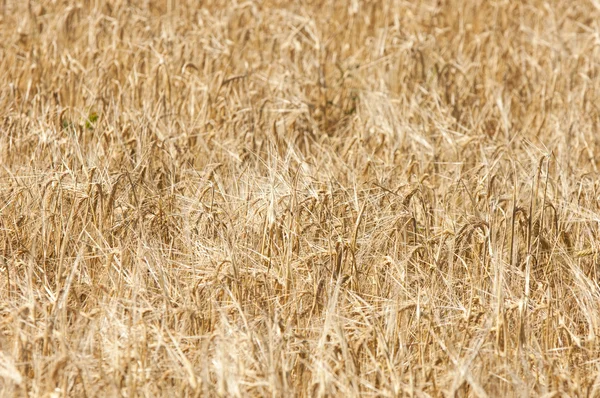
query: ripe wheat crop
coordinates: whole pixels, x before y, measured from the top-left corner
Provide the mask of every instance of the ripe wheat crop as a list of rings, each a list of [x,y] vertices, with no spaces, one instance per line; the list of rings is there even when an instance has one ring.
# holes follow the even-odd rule
[[[336,397],[600,397],[600,183],[600,1],[379,0],[225,1],[160,0],[3,0],[0,4],[0,397]]]

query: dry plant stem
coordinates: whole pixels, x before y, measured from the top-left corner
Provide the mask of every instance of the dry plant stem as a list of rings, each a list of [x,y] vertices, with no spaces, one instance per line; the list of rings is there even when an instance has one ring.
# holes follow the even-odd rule
[[[128,1],[0,0],[0,307],[0,396],[31,397],[173,396],[271,397],[442,397],[598,396],[600,343],[599,231],[598,132],[600,8],[596,1],[511,2],[459,1],[250,1],[132,0]]]

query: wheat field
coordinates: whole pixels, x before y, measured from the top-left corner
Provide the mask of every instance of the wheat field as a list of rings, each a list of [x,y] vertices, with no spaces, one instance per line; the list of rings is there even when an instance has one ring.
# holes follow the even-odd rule
[[[600,1],[377,0],[231,1],[156,0],[2,0],[0,20],[0,397],[9,397],[547,397],[600,397],[599,179],[600,151]]]

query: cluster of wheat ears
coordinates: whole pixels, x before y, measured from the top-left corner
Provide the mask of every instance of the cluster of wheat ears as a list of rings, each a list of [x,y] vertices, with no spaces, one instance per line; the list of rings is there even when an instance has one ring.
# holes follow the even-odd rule
[[[0,8],[0,397],[310,396],[453,397],[545,396],[600,396],[599,180],[600,138],[600,5],[599,1],[373,0],[231,1],[159,0],[2,0]]]

